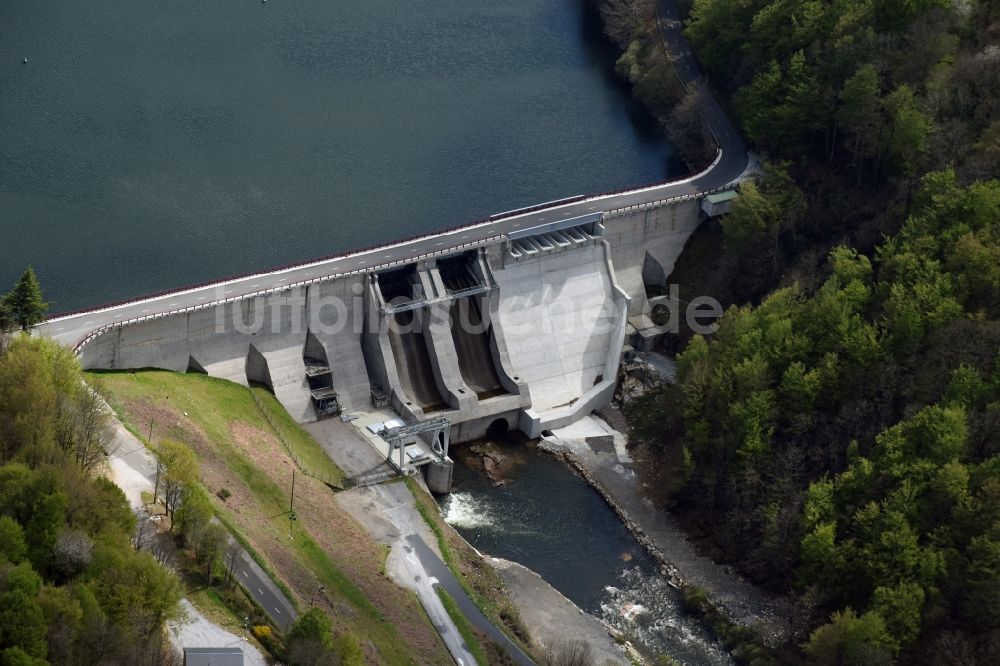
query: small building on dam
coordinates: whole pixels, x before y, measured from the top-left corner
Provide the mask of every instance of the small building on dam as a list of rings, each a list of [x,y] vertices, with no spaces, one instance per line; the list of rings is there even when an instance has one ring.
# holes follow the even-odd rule
[[[429,485],[437,492],[448,492],[451,473],[448,445],[515,428],[534,438],[545,430],[565,426],[611,402],[623,346],[648,347],[664,332],[652,322],[650,297],[661,292],[686,241],[707,213],[700,194],[661,202],[572,217],[377,266],[339,272],[282,289],[234,298],[221,297],[198,307],[104,328],[77,349],[85,369],[155,368],[204,373],[246,385],[254,383],[268,387],[298,422],[375,413],[384,424],[385,456],[405,474],[427,464]]]

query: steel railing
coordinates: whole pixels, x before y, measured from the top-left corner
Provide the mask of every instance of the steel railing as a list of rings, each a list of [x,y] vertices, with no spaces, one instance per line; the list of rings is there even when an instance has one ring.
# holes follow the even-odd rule
[[[82,348],[101,335],[113,329],[162,318],[206,309],[253,298],[275,294],[310,285],[334,280],[416,262],[497,242],[503,239],[505,235],[497,235],[447,248],[388,262],[381,263],[363,268],[336,272],[283,285],[246,293],[239,295],[198,304],[125,319],[105,324],[91,332],[74,346],[74,351],[79,353]],[[220,282],[211,282],[204,286],[224,285]],[[124,303],[141,302],[149,298],[144,298]]]
[[[310,285],[413,263],[503,241],[507,239],[507,234],[500,234],[401,259],[376,264],[363,268],[337,272],[226,298],[108,323],[94,330],[74,346],[74,351],[78,353],[85,346],[101,335],[113,329],[157,319],[206,309],[253,298],[275,294]],[[639,210],[644,210],[703,198],[707,195],[736,188],[737,183],[730,183],[709,190],[650,201],[608,210],[604,213],[604,217],[615,217]],[[226,281],[213,281],[203,286],[224,286]],[[122,305],[149,300],[150,296],[121,303]],[[362,250],[343,255],[358,254],[369,250]],[[194,287],[183,290],[189,291],[200,287]],[[114,305],[101,308],[119,307]]]
[[[469,222],[417,234],[379,244],[355,248],[324,256],[301,260],[256,271],[234,274],[201,282],[145,294],[130,298],[65,312],[56,313],[47,318],[47,322],[87,313],[92,313],[172,295],[177,295],[211,286],[228,284],[236,281],[324,263],[352,256],[384,250],[425,238],[469,230],[528,213],[585,201],[590,201],[632,192],[639,192],[684,181],[703,174],[715,162],[711,162],[699,171],[691,172],[682,176],[593,194],[588,196],[580,195],[496,214]]]

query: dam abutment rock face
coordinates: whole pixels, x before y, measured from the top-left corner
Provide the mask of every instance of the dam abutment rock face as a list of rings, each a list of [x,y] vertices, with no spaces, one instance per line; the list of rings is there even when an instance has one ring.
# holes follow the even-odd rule
[[[374,395],[386,394],[390,406],[408,422],[444,416],[450,423],[453,442],[483,437],[497,422],[536,438],[545,429],[561,427],[611,402],[621,353],[630,337],[653,329],[646,287],[650,282],[662,288],[686,242],[704,216],[698,195],[676,200],[576,217],[488,238],[484,243],[390,266],[327,276],[308,283],[239,298],[225,298],[225,284],[218,286],[219,301],[108,327],[93,334],[79,350],[82,365],[90,369],[160,369],[202,372],[243,384],[260,383],[272,390],[296,421],[308,422],[329,413],[371,409]],[[330,399],[317,403],[318,392]]]

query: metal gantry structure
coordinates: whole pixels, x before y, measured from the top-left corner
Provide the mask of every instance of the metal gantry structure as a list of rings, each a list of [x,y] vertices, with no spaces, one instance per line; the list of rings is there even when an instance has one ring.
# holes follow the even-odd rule
[[[450,440],[450,421],[445,417],[439,416],[428,420],[382,430],[379,435],[389,443],[389,452],[388,459],[391,464],[397,467],[400,473],[405,475],[408,464],[406,458],[406,447],[416,443],[419,438],[429,445],[432,452],[441,461],[447,460]],[[422,455],[411,460],[409,466],[431,461],[426,456]],[[398,451],[398,461],[393,459]]]

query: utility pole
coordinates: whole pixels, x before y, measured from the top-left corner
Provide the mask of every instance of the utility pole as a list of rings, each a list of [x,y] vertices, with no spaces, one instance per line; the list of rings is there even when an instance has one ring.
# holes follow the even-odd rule
[[[154,457],[156,464],[154,485],[154,496],[152,502],[155,505],[157,501],[160,472],[161,465],[159,458],[153,451]],[[151,418],[149,426],[149,434],[147,439],[148,445],[152,451],[152,438],[154,423],[154,419]]]
[[[293,468],[290,503],[289,516],[289,536],[291,540],[293,538],[292,531],[293,523],[296,519],[294,511],[294,500],[295,478],[295,468]]]

